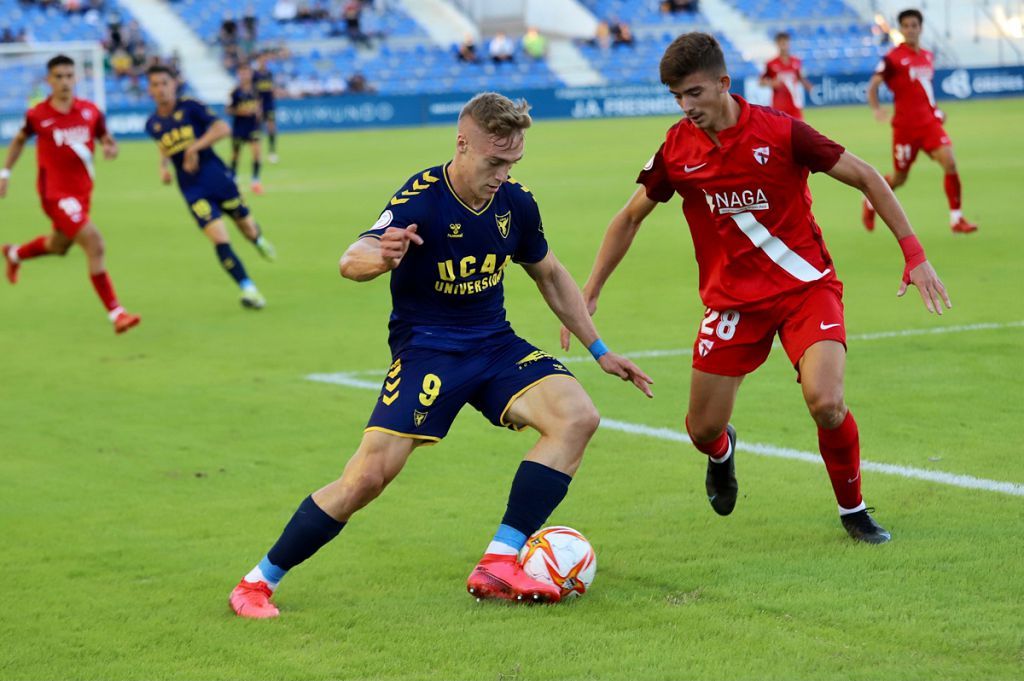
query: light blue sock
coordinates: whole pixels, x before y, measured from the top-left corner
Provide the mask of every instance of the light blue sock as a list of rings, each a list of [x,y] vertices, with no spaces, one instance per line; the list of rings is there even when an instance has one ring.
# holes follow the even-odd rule
[[[524,533],[508,525],[501,524],[498,529],[493,539],[487,548],[486,553],[506,555],[513,555],[518,554],[519,550],[526,544],[527,537]]]

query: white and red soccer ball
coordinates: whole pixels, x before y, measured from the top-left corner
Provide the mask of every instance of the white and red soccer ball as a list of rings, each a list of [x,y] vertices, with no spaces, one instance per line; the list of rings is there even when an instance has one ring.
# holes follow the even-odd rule
[[[596,571],[596,555],[589,541],[579,532],[569,527],[561,526],[551,526],[540,530],[529,537],[518,558],[526,574],[536,580],[555,585],[560,588],[562,601],[576,598],[584,594],[593,582]]]

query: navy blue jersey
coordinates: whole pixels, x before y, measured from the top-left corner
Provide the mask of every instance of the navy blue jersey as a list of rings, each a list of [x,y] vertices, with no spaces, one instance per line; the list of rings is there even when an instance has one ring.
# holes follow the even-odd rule
[[[254,89],[244,90],[237,86],[231,93],[229,106],[232,112],[233,119],[232,123],[233,137],[240,138],[248,138],[259,126],[260,98]]]
[[[253,85],[259,96],[264,113],[273,109],[275,105],[275,95],[274,93],[275,85],[273,73],[268,69],[255,71],[253,74]]]
[[[195,140],[203,136],[218,119],[213,111],[195,99],[189,98],[180,98],[176,103],[173,111],[167,116],[161,116],[157,113],[152,114],[146,122],[146,132],[156,140],[164,155],[172,161],[175,169],[178,183],[182,193],[188,195],[190,191],[212,182],[220,182],[227,172],[226,166],[210,147],[199,151],[199,170],[194,173],[186,173],[182,168],[184,152]]]
[[[493,198],[479,211],[471,209],[455,193],[448,178],[448,164],[434,167],[413,176],[389,202],[375,225],[360,236],[379,238],[388,227],[405,227],[414,223],[424,242],[422,246],[412,245],[398,267],[391,272],[392,311],[389,341],[394,354],[409,346],[454,351],[466,351],[478,347],[482,341],[499,340],[512,333],[504,308],[503,281],[507,267],[513,262],[527,264],[539,262],[548,252],[538,205],[528,189],[511,178],[501,186]]]

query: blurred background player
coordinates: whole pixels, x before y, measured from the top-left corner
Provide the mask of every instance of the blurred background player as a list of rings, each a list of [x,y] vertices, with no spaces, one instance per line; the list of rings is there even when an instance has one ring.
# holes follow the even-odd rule
[[[841,523],[853,539],[874,544],[889,542],[891,534],[873,520],[861,494],[859,431],[844,398],[846,339],[841,283],[812,212],[807,180],[809,172],[822,172],[869,195],[898,240],[906,261],[898,296],[913,282],[929,311],[940,313],[949,299],[895,196],[875,169],[802,122],[731,94],[723,52],[713,35],[687,32],[669,45],[660,63],[660,76],[686,116],[668,130],[665,141],[638,175],[640,187],[610,223],[583,293],[593,313],[604,285],[627,252],[643,221],[657,205],[680,193],[698,264],[700,298],[707,308],[694,345],[689,404],[685,424],[694,447],[707,456],[706,491],[713,510],[724,517],[732,512],[738,496],[735,463],[736,432],[729,422],[741,383],[767,359],[776,334],[797,373],[805,402],[818,431],[819,448],[835,493]],[[567,350],[569,337],[563,328],[562,343]]]
[[[340,262],[342,276],[363,283],[390,272],[393,310],[389,338],[393,361],[359,446],[339,478],[304,499],[274,546],[231,592],[229,603],[238,616],[254,618],[277,617],[278,610],[269,599],[284,575],[336,536],[354,513],[371,502],[397,476],[416,447],[441,441],[467,402],[497,426],[518,430],[533,427],[541,436],[522,461],[513,480],[504,517],[493,539],[467,581],[467,590],[478,598],[558,602],[560,589],[528,577],[516,561],[519,550],[564,498],[600,417],[588,395],[561,362],[516,335],[505,317],[503,283],[506,268],[516,261],[530,274],[552,312],[588,347],[604,371],[630,381],[650,397],[649,378],[629,360],[607,350],[594,327],[575,282],[548,248],[538,207],[532,193],[508,174],[523,155],[526,130],[532,123],[526,102],[515,103],[498,93],[482,93],[467,103],[460,114],[454,160],[415,174],[389,202],[376,223],[348,248]]]
[[[274,248],[264,236],[244,202],[231,175],[212,147],[215,143],[231,134],[230,127],[205,106],[192,98],[177,98],[178,81],[170,68],[157,64],[147,71],[149,93],[158,107],[146,122],[146,131],[156,141],[161,157],[160,167],[161,179],[166,185],[172,182],[167,166],[168,161],[173,162],[179,188],[196,222],[214,245],[218,260],[242,291],[241,303],[247,308],[258,309],[264,307],[266,301],[248,275],[241,261],[232,249],[222,215],[227,212],[239,229],[255,246],[265,259],[274,260]]]
[[[237,168],[241,149],[245,144],[249,145],[252,155],[252,165],[251,188],[254,194],[263,194],[260,178],[261,145],[260,141],[261,113],[260,98],[253,85],[253,73],[249,65],[243,64],[238,67],[238,84],[231,94],[226,111],[232,118],[232,139],[231,174],[237,179]]]
[[[889,51],[879,64],[869,83],[867,94],[869,104],[878,122],[887,122],[888,114],[880,105],[878,94],[880,84],[884,82],[894,95],[894,113],[892,117],[893,140],[892,144],[894,172],[884,178],[894,190],[903,185],[918,154],[922,149],[943,168],[944,176],[944,188],[950,210],[950,222],[953,233],[971,233],[978,230],[978,226],[967,221],[961,213],[961,184],[955,162],[951,141],[943,127],[944,116],[936,106],[933,87],[934,59],[932,52],[920,48],[923,19],[922,12],[909,8],[898,15],[899,28],[906,42]],[[864,199],[862,211],[862,220],[867,230],[874,230],[875,211],[870,201]]]
[[[274,76],[269,67],[269,55],[265,52],[258,55],[257,60],[257,68],[253,75],[254,86],[260,98],[261,112],[261,121],[266,127],[268,142],[268,161],[272,164],[276,164],[279,160],[276,151],[276,140],[277,136],[275,86]]]
[[[775,42],[780,53],[767,63],[760,81],[762,85],[771,87],[773,91],[772,108],[790,115],[799,120],[803,119],[802,111],[804,103],[804,89],[809,92],[812,86],[803,73],[801,59],[790,54],[790,35],[784,31],[775,35]]]
[[[140,317],[127,313],[119,303],[105,265],[103,238],[89,215],[93,185],[95,140],[100,140],[106,159],[114,159],[118,152],[116,142],[107,129],[103,113],[91,102],[74,96],[76,78],[74,60],[64,55],[57,55],[47,62],[47,79],[52,95],[26,112],[24,125],[11,142],[3,168],[0,172],[0,198],[6,196],[11,171],[29,138],[37,136],[38,191],[44,211],[52,222],[52,232],[18,246],[7,244],[2,247],[9,283],[16,283],[21,261],[47,255],[64,255],[75,242],[86,254],[91,281],[118,335],[140,323]]]

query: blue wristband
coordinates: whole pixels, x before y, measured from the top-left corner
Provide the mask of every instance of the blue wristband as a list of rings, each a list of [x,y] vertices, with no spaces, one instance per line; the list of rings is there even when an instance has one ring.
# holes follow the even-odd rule
[[[601,357],[609,352],[608,348],[602,340],[598,338],[587,348],[595,360],[597,360]]]

